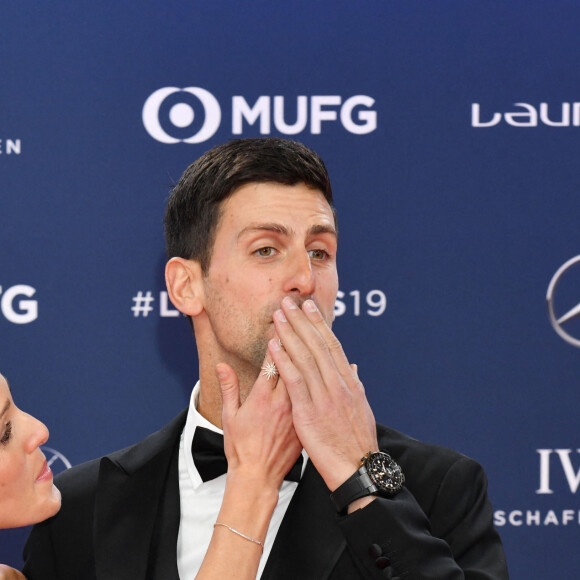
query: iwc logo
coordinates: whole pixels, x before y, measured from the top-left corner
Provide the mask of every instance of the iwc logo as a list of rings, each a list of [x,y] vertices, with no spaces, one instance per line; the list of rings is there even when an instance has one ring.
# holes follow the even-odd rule
[[[569,323],[574,319],[580,317],[580,302],[559,316],[555,315],[555,306],[554,306],[556,290],[563,278],[566,277],[566,282],[560,287],[563,291],[558,293],[559,300],[558,304],[562,303],[561,295],[569,294],[569,290],[575,289],[577,300],[577,294],[580,289],[580,285],[576,284],[573,286],[562,288],[571,278],[576,277],[576,280],[580,280],[580,254],[565,263],[557,270],[549,284],[546,298],[549,318],[552,325],[557,334],[568,343],[579,348],[580,348],[580,332],[577,337],[573,336],[569,327]],[[563,327],[567,324],[567,330]]]
[[[57,475],[62,472],[72,467],[70,462],[63,454],[56,450],[50,447],[42,446],[41,449],[45,456],[48,464],[54,475]]]

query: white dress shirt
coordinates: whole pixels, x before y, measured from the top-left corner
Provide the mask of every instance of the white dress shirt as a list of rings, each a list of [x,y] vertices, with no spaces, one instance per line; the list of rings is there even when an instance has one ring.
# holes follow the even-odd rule
[[[203,482],[195,466],[191,452],[191,447],[196,426],[204,427],[218,433],[224,433],[197,412],[200,385],[199,380],[192,392],[186,423],[180,439],[179,460],[179,484],[181,508],[180,524],[177,545],[177,565],[180,578],[192,580],[198,572],[210,542],[213,531],[213,525],[217,520],[225,489],[226,478],[225,474],[207,482]],[[298,483],[284,480],[280,489],[278,502],[271,519],[264,543],[264,548],[256,578],[260,578],[266,563],[279,528]],[[307,455],[303,450],[302,474],[306,465]]]

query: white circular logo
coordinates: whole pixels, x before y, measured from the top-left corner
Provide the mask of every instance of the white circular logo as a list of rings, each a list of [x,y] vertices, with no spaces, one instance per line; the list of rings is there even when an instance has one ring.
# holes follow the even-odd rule
[[[168,144],[182,142],[193,144],[200,143],[209,139],[215,134],[221,122],[221,108],[216,98],[207,90],[197,87],[188,87],[181,89],[177,87],[164,87],[151,94],[147,99],[143,107],[142,116],[143,123],[148,133],[156,140]],[[170,131],[183,134],[188,129],[192,130],[194,134],[181,138],[170,135],[163,125]]]
[[[68,469],[72,466],[70,462],[63,454],[56,450],[52,448],[46,446],[42,446],[41,449],[45,456],[48,464],[54,475],[56,475]]]
[[[563,325],[571,320],[580,316],[580,303],[570,309],[565,313],[559,317],[556,316],[554,306],[554,296],[556,288],[565,273],[569,273],[573,266],[580,264],[580,255],[570,259],[557,270],[549,284],[546,297],[547,301],[548,313],[550,321],[554,329],[559,336],[569,343],[580,348],[580,340],[574,337],[568,332],[564,330]]]

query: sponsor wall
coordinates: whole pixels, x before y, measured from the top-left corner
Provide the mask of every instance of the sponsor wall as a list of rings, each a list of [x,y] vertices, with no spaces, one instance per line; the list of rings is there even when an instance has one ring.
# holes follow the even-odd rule
[[[188,164],[212,146],[233,138],[266,135],[288,136],[307,143],[324,157],[332,178],[340,224],[340,283],[335,328],[351,361],[357,362],[377,419],[418,438],[449,446],[477,459],[487,471],[496,524],[503,538],[512,578],[577,578],[580,531],[580,441],[578,416],[580,363],[580,83],[578,72],[580,5],[568,1],[495,3],[407,1],[237,3],[146,2],[106,6],[82,1],[29,6],[6,1],[0,8],[0,366],[10,382],[17,404],[47,423],[52,433],[46,452],[56,471],[133,443],[165,423],[186,405],[196,377],[195,345],[185,320],[175,311],[164,293],[162,216],[168,192]],[[0,561],[18,565],[26,531],[0,531]]]

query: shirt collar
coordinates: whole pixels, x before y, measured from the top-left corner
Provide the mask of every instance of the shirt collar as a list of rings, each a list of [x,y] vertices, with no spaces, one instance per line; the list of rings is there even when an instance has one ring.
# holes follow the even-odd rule
[[[195,490],[203,483],[192,457],[191,448],[196,427],[198,426],[203,427],[223,435],[223,431],[214,425],[200,414],[197,410],[197,406],[200,392],[200,383],[198,380],[191,394],[189,408],[185,425],[183,432],[183,448],[185,463]]]

